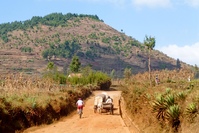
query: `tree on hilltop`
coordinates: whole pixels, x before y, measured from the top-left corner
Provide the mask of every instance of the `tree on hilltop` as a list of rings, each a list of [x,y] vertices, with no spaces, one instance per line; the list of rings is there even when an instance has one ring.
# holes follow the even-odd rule
[[[150,86],[151,84],[151,65],[150,67],[151,63],[151,53],[153,49],[155,46],[155,42],[156,42],[154,37],[149,36],[149,38],[146,34],[144,41],[144,45],[147,47],[148,51],[148,66],[149,74]]]

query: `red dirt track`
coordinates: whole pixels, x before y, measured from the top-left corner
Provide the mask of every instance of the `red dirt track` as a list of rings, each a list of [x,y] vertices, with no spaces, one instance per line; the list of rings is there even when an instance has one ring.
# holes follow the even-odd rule
[[[130,131],[129,129],[124,122],[120,115],[119,106],[119,100],[121,96],[121,92],[119,91],[107,91],[106,93],[112,97],[114,101],[114,115],[110,115],[110,113],[104,112],[102,114],[96,113],[94,113],[93,107],[94,99],[94,95],[96,95],[102,93],[102,91],[97,91],[93,92],[93,96],[89,97],[85,102],[85,105],[82,118],[80,119],[76,111],[74,112],[70,115],[56,122],[49,125],[45,125],[37,127],[33,127],[28,129],[23,132],[26,133],[138,133],[134,131]]]

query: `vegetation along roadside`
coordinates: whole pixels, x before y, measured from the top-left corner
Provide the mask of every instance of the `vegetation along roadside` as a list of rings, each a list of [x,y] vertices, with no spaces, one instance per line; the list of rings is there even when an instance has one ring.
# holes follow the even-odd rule
[[[85,99],[91,95],[93,90],[98,89],[109,89],[111,84],[110,77],[104,73],[92,70],[88,67],[83,70],[80,77],[76,76],[77,72],[74,74],[75,76],[69,77],[68,75],[64,75],[56,70],[56,66],[51,62],[49,62],[47,68],[42,77],[39,77],[21,74],[12,74],[1,77],[0,81],[0,92],[1,90],[0,99],[0,132],[10,132],[21,131],[29,127],[42,124],[49,124],[56,120],[59,120],[62,116],[66,116],[76,109],[75,103],[79,96]],[[78,69],[71,69],[73,72],[80,71],[78,66],[72,65],[71,64],[71,68],[77,67]]]

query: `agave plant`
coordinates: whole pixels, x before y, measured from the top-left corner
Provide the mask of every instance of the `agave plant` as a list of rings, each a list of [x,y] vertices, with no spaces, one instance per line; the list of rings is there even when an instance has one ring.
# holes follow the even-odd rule
[[[194,103],[193,103],[189,104],[189,105],[186,109],[186,113],[191,114],[193,114],[197,112],[196,104]]]
[[[185,92],[178,92],[180,93],[176,93],[178,94],[176,95],[178,99],[183,100],[185,100],[186,96]]]
[[[170,94],[171,92],[171,88],[166,88],[165,94]]]
[[[179,126],[180,122],[179,118],[180,114],[180,109],[179,105],[175,105],[176,104],[169,106],[169,107],[166,113],[166,118],[172,126],[173,128],[177,128]]]
[[[165,99],[165,103],[167,107],[174,105],[175,103],[174,95],[172,94],[168,94],[170,95],[167,95]]]
[[[180,108],[179,105],[173,105],[169,107],[166,114],[167,117],[165,117],[169,120],[175,120],[179,119],[180,112]]]
[[[160,94],[161,95],[156,96],[156,100],[152,103],[153,111],[154,112],[158,113],[157,114],[156,117],[158,120],[163,119],[164,121],[165,117],[165,116],[167,108],[164,102],[165,102],[165,101],[164,97]]]
[[[172,94],[167,95],[165,98],[164,98],[162,94],[156,96],[156,100],[152,103],[153,111],[154,112],[156,112],[157,113],[156,118],[160,120],[161,119],[165,120],[167,110],[171,107],[169,106],[173,106],[175,103],[174,95]]]
[[[188,119],[191,121],[193,121],[193,120],[196,116],[198,111],[197,107],[195,103],[190,103],[187,108],[186,107],[185,114],[186,114]]]

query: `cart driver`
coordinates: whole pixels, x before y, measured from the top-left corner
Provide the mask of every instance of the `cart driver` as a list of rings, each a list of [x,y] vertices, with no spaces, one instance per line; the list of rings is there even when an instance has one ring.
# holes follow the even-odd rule
[[[113,103],[113,99],[111,98],[110,97],[109,95],[106,101],[106,103],[111,103],[112,104]]]

